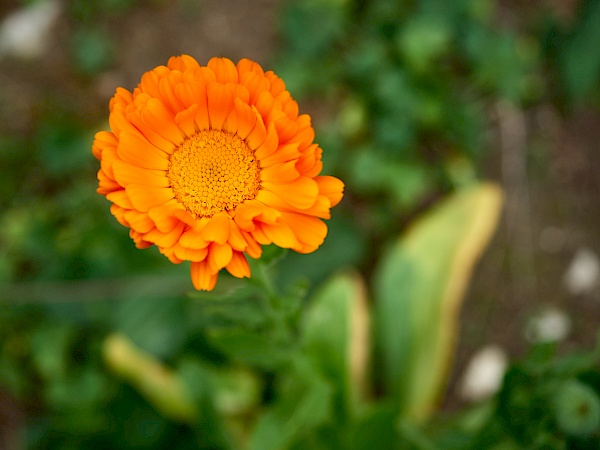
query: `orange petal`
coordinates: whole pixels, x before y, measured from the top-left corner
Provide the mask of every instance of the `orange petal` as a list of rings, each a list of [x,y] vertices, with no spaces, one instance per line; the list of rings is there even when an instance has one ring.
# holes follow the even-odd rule
[[[189,137],[196,133],[198,129],[195,119],[198,109],[198,104],[194,104],[189,107],[177,113],[174,119],[177,126]]]
[[[293,136],[295,136],[298,130],[298,126],[295,121],[291,120],[286,116],[279,119],[274,122],[276,127],[278,136],[281,143],[285,143],[289,141]]]
[[[148,211],[148,215],[152,220],[155,224],[156,228],[162,232],[169,232],[182,222],[176,217],[173,213],[174,206],[167,204],[153,208]]]
[[[197,249],[193,249],[181,246],[180,244],[176,244],[173,248],[174,255],[179,259],[183,261],[192,261],[196,262],[203,261],[206,257],[208,253],[208,248]]]
[[[152,243],[144,240],[142,235],[134,230],[132,228],[129,233],[130,237],[132,238],[135,243],[136,248],[141,249],[147,248],[153,245]]]
[[[126,130],[119,135],[119,144],[117,148],[118,154],[123,161],[148,169],[168,170],[169,160],[167,154],[150,143],[144,136],[137,132]]]
[[[269,167],[269,166],[286,162],[299,158],[301,154],[298,150],[298,143],[289,143],[291,144],[280,145],[274,153],[264,158],[259,160],[261,168]]]
[[[138,184],[159,187],[169,187],[170,183],[166,175],[165,171],[147,169],[118,160],[113,163],[113,170],[116,180],[123,186],[130,184]]]
[[[255,154],[258,159],[261,160],[271,155],[276,151],[278,147],[279,141],[277,133],[275,126],[271,124],[268,129],[266,138],[265,139],[258,148],[255,149]]]
[[[236,67],[231,60],[227,58],[213,57],[208,61],[207,67],[209,68],[215,73],[217,81],[224,84],[229,83],[238,83],[238,73]]]
[[[277,195],[269,190],[265,189],[260,189],[255,199],[264,205],[272,209],[280,211],[297,211],[290,205]]]
[[[156,244],[157,246],[166,248],[171,247],[178,241],[186,225],[180,222],[175,228],[166,233],[156,229],[148,233],[144,234],[144,239],[148,241]]]
[[[155,228],[154,222],[150,219],[146,213],[141,213],[138,211],[132,210],[128,210],[124,212],[124,216],[128,223],[130,227],[140,233],[147,233],[151,231]]]
[[[215,242],[222,245],[226,242],[229,237],[230,229],[229,221],[232,219],[225,213],[221,212],[209,219],[207,223],[203,228],[201,232],[203,239],[210,242]]]
[[[213,83],[207,88],[208,108],[211,129],[221,130],[226,119],[233,107],[233,95],[230,89],[219,83]]]
[[[118,141],[116,137],[112,132],[104,131],[100,131],[95,134],[94,141],[92,147],[92,152],[96,159],[100,160],[102,156],[103,149],[107,147],[116,147]]]
[[[248,105],[250,96],[248,89],[244,86],[240,84],[234,83],[230,83],[226,86],[231,89],[234,99],[238,99],[244,103]]]
[[[264,77],[264,72],[261,66],[256,62],[246,58],[243,58],[238,62],[236,66],[239,76],[243,76],[247,73],[252,72]]]
[[[180,72],[170,72],[167,76],[163,77],[159,82],[158,86],[161,100],[170,112],[171,114],[175,115],[182,110],[186,108],[175,93],[175,86],[180,82],[182,77]]]
[[[200,69],[191,73],[191,76],[195,79],[206,85],[217,81],[216,75],[213,70],[207,67],[200,67]]]
[[[107,199],[120,207],[127,209],[133,209],[133,205],[128,195],[124,189],[122,189],[110,193],[106,195]]]
[[[244,238],[238,225],[232,220],[230,222],[230,232],[228,240],[229,245],[235,250],[239,251],[243,251],[247,248],[247,243]]]
[[[287,117],[293,120],[298,117],[299,109],[297,102],[292,98],[289,91],[286,90],[276,95],[273,94],[278,102],[279,101],[282,106],[282,110],[283,110]]]
[[[227,266],[225,267],[229,273],[235,277],[239,278],[250,277],[250,268],[248,263],[243,253],[234,251],[231,260]]]
[[[236,134],[238,129],[238,125],[236,107],[232,108],[225,121],[222,127],[222,130],[229,133]]]
[[[146,102],[145,107],[142,107],[140,111],[140,116],[143,124],[155,133],[177,146],[181,144],[185,137],[181,130],[175,124],[174,116],[165,106],[161,101],[155,98],[152,98]]]
[[[110,211],[111,213],[117,220],[120,224],[126,227],[130,227],[129,223],[125,217],[126,210],[115,204],[110,205]]]
[[[272,242],[262,229],[262,224],[257,224],[255,228],[251,233],[252,236],[256,241],[257,242],[262,245],[268,245],[272,243]]]
[[[262,75],[255,72],[248,72],[240,77],[240,83],[245,86],[248,90],[250,95],[249,102],[250,105],[254,105],[261,93],[267,91],[270,86],[269,81]]]
[[[265,72],[265,76],[269,81],[271,86],[270,91],[274,97],[286,90],[285,82],[272,71]]]
[[[101,168],[108,177],[115,180],[113,169],[113,163],[121,158],[119,156],[116,147],[112,146],[103,148],[102,157],[100,164]]]
[[[296,161],[292,160],[285,163],[277,164],[261,169],[260,173],[260,177],[262,181],[282,184],[291,182],[298,178],[300,174],[296,168]]]
[[[258,202],[257,202],[260,206],[260,214],[253,220],[268,224],[274,224],[278,223],[281,213],[278,209],[272,208]]]
[[[117,87],[114,95],[111,99],[109,103],[109,108],[111,112],[120,108],[123,108],[130,104],[133,100],[133,96],[131,92],[124,88]]]
[[[173,70],[178,70],[183,71],[193,69],[197,69],[200,67],[197,61],[192,57],[186,54],[179,56],[174,56],[169,58],[167,66],[168,67]]]
[[[257,121],[257,112],[253,108],[246,104],[239,99],[237,97],[234,101],[234,108],[236,116],[237,125],[237,129],[236,134],[242,139],[246,139],[255,126]]]
[[[319,188],[319,193],[327,197],[330,201],[332,207],[337,205],[341,200],[343,196],[344,187],[344,183],[337,178],[330,176],[318,176],[313,179],[316,181]]]
[[[248,245],[244,252],[254,259],[261,257],[262,251],[260,245],[256,241],[252,235],[248,232],[241,230],[241,232]]]
[[[200,231],[192,229],[185,231],[182,235],[180,239],[180,244],[185,247],[192,249],[200,249],[208,247],[209,242],[203,239]]]
[[[270,240],[276,245],[282,248],[292,248],[298,246],[298,242],[294,233],[290,227],[283,222],[276,225],[262,224],[261,227],[264,233],[267,237]]]
[[[170,71],[170,69],[165,66],[161,65],[147,72],[142,75],[141,81],[138,87],[134,92],[134,101],[137,93],[142,93],[147,94],[151,97],[159,97],[160,95],[159,87],[158,87],[160,80],[167,76]]]
[[[262,117],[266,119],[265,121],[266,123],[270,122],[269,118],[274,111],[281,112],[279,108],[275,108],[275,100],[269,91],[264,91],[259,94],[255,106],[260,113]]]
[[[301,246],[293,249],[302,253],[309,253],[317,249],[323,242],[327,234],[327,227],[324,222],[316,218],[302,214],[290,213],[282,213],[282,221],[288,224],[294,233]]]
[[[99,187],[97,188],[97,192],[102,195],[106,195],[117,190],[122,189],[122,186],[120,185],[114,180],[106,175],[106,173],[102,169],[97,172],[97,177],[99,181]]]
[[[191,265],[191,270],[190,268],[192,282],[196,290],[204,290],[211,291],[215,287],[218,277],[218,273],[213,273],[209,272],[208,267],[208,263],[205,261],[198,262],[192,262]]]
[[[154,207],[159,206],[174,198],[173,192],[171,188],[166,188],[151,186],[136,184],[129,184],[125,190],[134,207],[140,211],[146,212],[147,211]]]
[[[253,219],[261,213],[261,209],[259,205],[256,205],[248,201],[245,201],[237,206],[235,209],[234,221],[242,230],[251,231],[254,227]]]
[[[319,195],[315,203],[312,207],[302,210],[302,213],[306,215],[318,217],[324,219],[330,219],[331,217],[330,208],[331,210],[331,201],[327,197],[323,195]]]
[[[312,144],[304,149],[301,157],[297,160],[296,165],[296,169],[302,174],[310,178],[314,178],[316,176],[321,172],[323,165],[321,160],[322,150],[318,145]]]
[[[231,246],[227,243],[222,245],[214,242],[209,245],[207,261],[209,265],[209,270],[215,273],[226,266],[231,261],[233,253]]]
[[[264,141],[267,135],[267,131],[264,123],[261,117],[257,116],[257,120],[256,120],[254,128],[251,130],[246,139],[246,142],[251,150],[258,148]],[[260,114],[255,109],[257,115]]]
[[[207,101],[206,86],[196,80],[192,80],[187,82],[181,83],[175,87],[175,91],[178,97],[185,106],[189,108],[194,105],[197,105],[195,120],[197,128],[201,130],[205,129],[209,129],[210,125],[208,114]]]
[[[159,252],[168,258],[171,263],[175,264],[179,264],[183,262],[183,260],[179,258],[175,255],[174,247],[170,247],[166,248],[162,247],[158,247]]]
[[[312,179],[304,177],[299,177],[296,181],[282,185],[268,182],[262,182],[262,187],[274,193],[294,208],[302,209],[306,209],[313,206],[319,193],[319,188],[316,182]],[[261,201],[259,197],[263,190],[260,190],[256,198],[257,200]]]
[[[309,145],[312,144],[315,138],[315,134],[314,130],[310,124],[310,117],[306,115],[299,116],[298,122],[299,130],[294,137],[289,140],[290,143],[295,142],[299,143],[299,148],[304,148]],[[302,118],[306,118],[304,117],[308,118],[303,121],[308,122],[305,128],[302,128]]]

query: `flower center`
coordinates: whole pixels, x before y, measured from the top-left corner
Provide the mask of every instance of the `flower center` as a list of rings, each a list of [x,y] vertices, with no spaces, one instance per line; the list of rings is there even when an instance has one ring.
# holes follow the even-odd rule
[[[218,130],[204,130],[196,133],[184,141],[171,156],[167,176],[171,184],[176,199],[191,213],[199,217],[210,217],[219,212],[232,209],[245,200],[255,198],[260,186],[260,168],[253,152],[238,135]]]

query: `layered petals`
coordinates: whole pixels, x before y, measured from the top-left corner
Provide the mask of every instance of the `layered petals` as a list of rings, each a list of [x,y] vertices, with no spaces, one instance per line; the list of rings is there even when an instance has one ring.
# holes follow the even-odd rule
[[[247,256],[258,259],[262,252],[261,245],[273,244],[303,253],[313,252],[321,245],[327,233],[327,227],[322,219],[330,218],[330,209],[342,200],[344,185],[338,178],[320,175],[322,150],[314,141],[315,134],[308,115],[299,115],[298,105],[287,90],[283,81],[272,72],[264,72],[260,65],[244,58],[236,64],[226,58],[213,58],[204,67],[188,54],[170,58],[166,66],[160,66],[144,74],[139,85],[131,92],[119,87],[110,102],[109,130],[96,133],[92,149],[93,156],[100,161],[98,192],[112,202],[111,212],[122,225],[130,228],[130,236],[138,249],[155,245],[173,264],[190,261],[191,280],[197,290],[213,290],[221,269],[238,278],[251,276]]]

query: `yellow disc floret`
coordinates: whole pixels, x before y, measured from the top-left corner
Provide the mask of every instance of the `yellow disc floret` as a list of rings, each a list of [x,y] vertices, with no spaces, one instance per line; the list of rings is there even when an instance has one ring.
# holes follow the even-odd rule
[[[183,142],[171,156],[167,174],[176,199],[191,213],[199,217],[210,217],[219,212],[232,209],[245,200],[254,198],[260,186],[260,168],[253,152],[244,141],[234,134],[219,130],[204,130],[198,132]]]

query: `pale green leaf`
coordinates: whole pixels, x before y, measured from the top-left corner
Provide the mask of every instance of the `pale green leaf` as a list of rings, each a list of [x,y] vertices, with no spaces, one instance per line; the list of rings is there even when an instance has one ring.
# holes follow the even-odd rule
[[[490,184],[479,184],[456,193],[425,215],[396,243],[392,246],[376,269],[374,286],[376,303],[375,317],[379,351],[383,368],[382,380],[387,390],[395,396],[401,415],[408,419],[420,420],[426,418],[435,406],[444,385],[451,360],[457,335],[457,323],[460,306],[474,266],[496,227],[502,203],[502,193],[497,186]]]
[[[124,335],[115,333],[108,336],[103,343],[103,356],[106,363],[112,371],[132,385],[151,404],[164,416],[174,420],[190,423],[194,422],[198,413],[189,393],[188,388],[174,372],[165,366],[152,355],[143,351]]]
[[[366,300],[366,293],[362,281],[357,275],[343,273],[330,278],[316,293],[312,300],[310,308],[306,314],[303,329],[303,344],[310,359],[323,375],[329,379],[336,390],[336,405],[343,414],[351,412],[364,394],[365,386],[365,373],[367,365],[369,342],[369,318]]]

